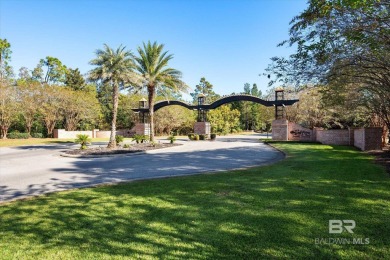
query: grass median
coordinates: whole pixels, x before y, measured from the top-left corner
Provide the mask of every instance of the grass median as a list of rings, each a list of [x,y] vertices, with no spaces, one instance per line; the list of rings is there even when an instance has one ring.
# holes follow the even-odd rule
[[[274,165],[224,173],[142,181],[55,193],[37,198],[0,205],[0,258],[10,259],[17,258],[73,259],[78,258],[141,258],[145,259],[164,258],[217,259],[252,259],[282,257],[287,258],[365,258],[390,258],[390,220],[390,178],[383,168],[373,163],[373,157],[349,147],[291,143],[274,143],[273,145],[287,154],[287,159]],[[335,219],[355,221],[354,233],[329,234],[328,222]]]

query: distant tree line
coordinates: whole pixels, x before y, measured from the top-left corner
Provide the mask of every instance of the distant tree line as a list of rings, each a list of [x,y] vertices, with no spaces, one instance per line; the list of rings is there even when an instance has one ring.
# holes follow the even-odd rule
[[[139,56],[134,55],[121,46],[117,49],[112,49],[106,45],[100,50],[96,50],[96,58],[91,60],[90,64],[96,67],[83,76],[77,68],[70,68],[65,65],[57,58],[49,56],[39,61],[36,67],[31,70],[25,67],[20,68],[17,76],[10,65],[11,55],[11,44],[2,38],[1,42],[0,129],[1,138],[6,138],[9,132],[21,132],[33,137],[52,137],[54,128],[63,128],[70,131],[75,130],[88,130],[96,128],[104,130],[109,129],[113,131],[118,128],[132,128],[138,120],[138,114],[133,113],[132,108],[138,107],[138,101],[146,96],[149,100],[149,107],[153,107],[154,103],[161,100],[183,100],[181,92],[187,89],[187,85],[180,80],[180,72],[166,66],[172,57],[163,51],[163,45],[148,42],[138,49]],[[233,133],[243,130],[265,130],[269,129],[272,116],[272,111],[256,104],[236,102],[209,112],[208,119],[211,123],[214,132],[221,134]],[[155,116],[151,115],[155,134],[187,134],[193,131],[193,125],[196,120],[196,113],[179,106],[169,106],[158,111]],[[222,96],[214,92],[213,85],[202,77],[191,95],[195,103],[200,92],[205,94],[209,104]],[[246,84],[242,93],[248,93],[261,97],[261,93],[255,84],[251,87]],[[149,62],[159,56],[158,63]]]

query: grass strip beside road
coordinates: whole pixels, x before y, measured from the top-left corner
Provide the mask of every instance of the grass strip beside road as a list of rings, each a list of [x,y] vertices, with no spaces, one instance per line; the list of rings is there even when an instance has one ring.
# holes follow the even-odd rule
[[[302,259],[307,258],[390,259],[390,204],[390,180],[383,167],[373,164],[373,157],[349,147],[296,143],[272,143],[287,154],[287,159],[273,165],[243,170],[213,174],[142,181],[55,193],[36,198],[8,203],[0,206],[0,259],[30,258],[63,259],[141,258],[146,259],[169,258],[210,259],[242,259],[283,258]],[[328,234],[328,221],[335,219],[356,221],[355,233]],[[369,239],[369,244],[316,244],[316,240],[330,238],[351,239]]]
[[[74,142],[75,138],[66,139],[46,138],[31,138],[27,139],[0,139],[0,147],[12,147],[19,146],[32,145],[53,144],[76,143]],[[92,142],[108,142],[109,138],[94,138],[93,137]],[[125,142],[127,140],[131,140],[131,138],[125,138]]]

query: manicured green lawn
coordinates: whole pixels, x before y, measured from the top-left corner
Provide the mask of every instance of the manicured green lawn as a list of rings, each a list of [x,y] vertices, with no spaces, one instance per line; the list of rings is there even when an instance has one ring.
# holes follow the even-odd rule
[[[55,259],[138,258],[153,259],[157,258],[224,259],[255,259],[279,257],[293,259],[316,258],[372,259],[385,258],[390,259],[390,177],[381,167],[373,164],[370,156],[348,147],[290,143],[275,143],[274,145],[288,154],[288,159],[274,165],[246,170],[206,175],[144,181],[57,193],[33,199],[8,203],[0,206],[0,259]],[[355,220],[356,226],[354,233],[328,234],[328,222],[333,219]],[[314,242],[321,238],[369,239],[369,244],[320,245]]]
[[[27,145],[31,145],[50,144],[73,143],[74,143],[75,138],[67,139],[44,138],[30,138],[28,139],[0,139],[0,147],[9,147]],[[109,138],[94,138],[93,137],[92,142],[108,142]],[[130,138],[125,138],[125,141],[129,140],[133,140]]]
[[[65,143],[74,141],[74,139],[64,139],[44,138],[30,138],[28,139],[1,139],[0,142],[0,147],[8,147],[25,145],[29,145],[46,144]]]

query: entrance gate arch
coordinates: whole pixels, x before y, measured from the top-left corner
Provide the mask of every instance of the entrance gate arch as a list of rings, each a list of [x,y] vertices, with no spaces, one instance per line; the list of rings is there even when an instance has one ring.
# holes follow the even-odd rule
[[[198,103],[196,105],[174,100],[168,100],[156,102],[154,106],[154,112],[155,112],[164,107],[174,105],[178,105],[186,108],[192,110],[198,111],[198,118],[194,128],[194,133],[199,134],[210,134],[210,127],[207,121],[207,111],[217,108],[225,104],[238,101],[247,101],[257,103],[267,107],[274,106],[275,108],[275,120],[279,120],[285,118],[284,108],[293,104],[299,101],[298,99],[292,99],[288,100],[284,99],[284,90],[275,90],[275,100],[271,101],[262,99],[258,97],[250,95],[242,94],[237,94],[225,96],[217,100],[210,104],[204,104],[205,97],[202,93],[198,97]],[[134,112],[139,113],[140,117],[140,123],[145,125],[146,123],[145,119],[149,111],[149,107],[146,107],[146,102],[140,102],[140,107],[132,109]],[[145,134],[143,133],[136,133],[139,134]],[[137,132],[137,126],[136,129]]]

